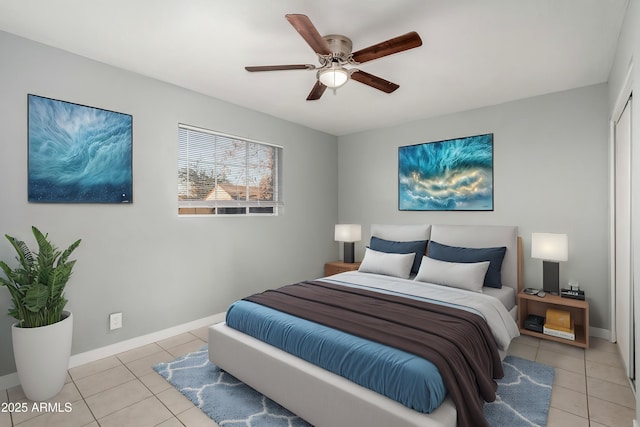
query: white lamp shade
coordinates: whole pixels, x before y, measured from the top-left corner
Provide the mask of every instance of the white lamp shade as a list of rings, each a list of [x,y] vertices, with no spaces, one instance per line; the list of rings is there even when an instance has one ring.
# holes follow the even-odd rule
[[[325,69],[318,71],[318,79],[321,83],[330,88],[338,88],[345,84],[349,80],[349,75],[348,71],[341,67],[333,67]]]
[[[344,242],[356,242],[361,240],[361,224],[335,224],[335,241]]]
[[[568,260],[568,236],[565,234],[539,233],[532,233],[531,252],[532,259],[533,258],[541,259],[549,261],[555,261],[559,262]]]

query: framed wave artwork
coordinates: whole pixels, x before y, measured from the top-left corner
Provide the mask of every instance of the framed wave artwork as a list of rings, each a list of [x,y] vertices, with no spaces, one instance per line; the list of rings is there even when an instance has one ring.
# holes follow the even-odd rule
[[[399,209],[409,211],[493,211],[493,133],[400,147],[398,153],[398,175]]]
[[[33,202],[72,203],[132,203],[132,116],[130,115],[29,94],[28,99],[28,201]]]

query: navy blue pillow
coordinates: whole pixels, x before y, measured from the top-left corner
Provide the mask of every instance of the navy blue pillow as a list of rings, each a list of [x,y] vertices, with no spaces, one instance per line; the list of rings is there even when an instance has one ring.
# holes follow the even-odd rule
[[[386,240],[373,236],[372,235],[369,248],[380,252],[404,254],[412,253],[416,253],[411,271],[413,273],[417,273],[419,269],[422,258],[426,253],[427,240],[403,242],[391,241]]]
[[[448,246],[432,241],[429,243],[429,257],[438,260],[450,262],[467,263],[489,261],[490,264],[485,277],[484,286],[498,288],[502,288],[501,275],[501,267],[506,251],[506,247],[480,248],[469,248]]]

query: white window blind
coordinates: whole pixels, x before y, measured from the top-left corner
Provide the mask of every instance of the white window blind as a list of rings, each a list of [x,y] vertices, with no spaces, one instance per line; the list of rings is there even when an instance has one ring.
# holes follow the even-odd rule
[[[259,142],[180,124],[178,128],[178,214],[248,215],[257,214],[276,215],[278,207],[282,205],[281,180],[282,147]]]

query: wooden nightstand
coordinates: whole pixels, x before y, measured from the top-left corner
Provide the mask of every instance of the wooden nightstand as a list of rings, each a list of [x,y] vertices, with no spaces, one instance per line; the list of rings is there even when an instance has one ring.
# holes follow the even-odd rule
[[[324,272],[325,276],[329,276],[344,272],[358,270],[361,263],[359,262],[351,263],[347,263],[340,261],[336,261],[330,262],[325,263],[325,267]]]
[[[518,295],[518,325],[521,334],[529,335],[543,339],[560,342],[584,348],[589,348],[589,303],[585,300],[579,300],[548,294],[544,297],[540,297],[520,292]],[[524,328],[524,322],[528,315],[532,314],[545,317],[547,308],[553,308],[570,312],[575,325],[575,340],[569,340],[533,331]]]

